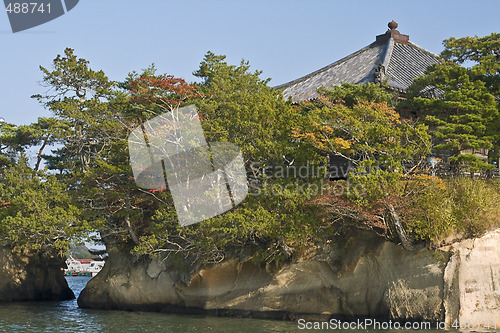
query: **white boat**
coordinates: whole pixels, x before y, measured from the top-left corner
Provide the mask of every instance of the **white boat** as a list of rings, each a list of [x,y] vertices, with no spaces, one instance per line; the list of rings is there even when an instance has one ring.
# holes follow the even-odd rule
[[[96,260],[88,259],[76,259],[71,256],[66,260],[67,267],[64,271],[65,276],[89,276],[94,277],[103,267],[105,262]]]

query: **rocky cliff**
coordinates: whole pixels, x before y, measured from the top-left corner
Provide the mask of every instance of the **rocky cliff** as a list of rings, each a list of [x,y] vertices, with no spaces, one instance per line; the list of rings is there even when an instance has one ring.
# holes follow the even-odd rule
[[[182,273],[172,261],[159,258],[139,258],[121,253],[114,248],[110,247],[110,256],[103,270],[89,282],[77,301],[81,307],[107,309],[148,310],[176,312],[224,314],[288,319],[309,317],[327,319],[331,317],[345,318],[370,317],[405,320],[445,320],[450,324],[456,319],[487,319],[500,321],[500,229],[478,239],[464,241],[436,251],[424,249],[410,252],[367,231],[357,231],[346,234],[343,239],[323,248],[317,257],[291,264],[275,271],[256,265],[246,258],[235,258],[216,265]]]
[[[483,237],[464,241],[454,244],[447,249],[452,255],[446,266],[444,275],[445,293],[443,305],[447,324],[453,323],[456,319],[475,322],[489,320],[500,324],[500,229],[489,233]]]
[[[72,291],[68,286],[63,274],[62,269],[64,263],[63,259],[36,255],[26,253],[26,254],[13,253],[10,248],[0,248],[0,302],[13,301],[30,301],[53,300],[61,300],[74,299],[74,295]]]

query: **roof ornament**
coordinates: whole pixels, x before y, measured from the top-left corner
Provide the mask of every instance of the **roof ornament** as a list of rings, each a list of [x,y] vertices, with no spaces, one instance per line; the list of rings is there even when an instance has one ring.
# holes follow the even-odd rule
[[[409,35],[405,35],[400,33],[397,29],[398,25],[398,23],[393,20],[387,24],[389,28],[385,34],[376,36],[376,41],[379,42],[386,42],[391,38],[393,38],[395,42],[402,44],[407,44],[409,40]]]
[[[396,30],[398,26],[398,23],[393,20],[392,21],[388,23],[388,28],[389,26],[390,30]]]

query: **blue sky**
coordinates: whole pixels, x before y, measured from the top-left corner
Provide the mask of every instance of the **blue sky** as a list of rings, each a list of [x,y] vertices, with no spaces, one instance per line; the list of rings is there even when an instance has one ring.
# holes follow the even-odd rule
[[[102,69],[112,80],[122,80],[130,71],[144,69],[154,62],[160,72],[182,77],[190,81],[196,79],[190,74],[196,70],[206,51],[228,55],[227,61],[236,65],[243,58],[250,61],[253,69],[263,70],[263,78],[272,77],[271,85],[277,85],[300,77],[335,61],[371,43],[377,35],[386,32],[388,22],[393,19],[399,23],[399,32],[410,35],[410,40],[427,49],[437,53],[441,52],[443,39],[453,36],[484,35],[500,31],[499,1],[340,1],[312,0],[305,1],[283,0],[245,0],[185,0],[181,1],[155,0],[134,1],[120,0],[80,0],[79,4],[65,15],[45,24],[13,35],[5,11],[0,12],[0,115],[13,124],[27,124],[50,114],[29,97],[45,90],[37,84],[42,78],[38,65],[50,66],[53,58],[67,47],[74,48],[77,55],[90,61],[93,69]]]

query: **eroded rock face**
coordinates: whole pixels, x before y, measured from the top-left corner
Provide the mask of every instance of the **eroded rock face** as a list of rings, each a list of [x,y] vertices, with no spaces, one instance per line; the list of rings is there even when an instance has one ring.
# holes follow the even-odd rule
[[[475,323],[488,321],[500,323],[500,229],[479,238],[460,242],[452,245],[451,250],[453,254],[445,270],[445,295],[444,304],[447,324],[451,325],[457,320],[467,322],[471,321]]]
[[[345,240],[324,248],[321,256],[289,265],[277,271],[271,271],[243,259],[232,259],[214,266],[182,273],[177,266],[168,260],[135,257],[111,250],[109,259],[104,268],[83,290],[78,301],[80,306],[105,309],[148,310],[176,312],[195,312],[278,318],[324,318],[334,317],[349,318],[362,316],[408,320],[426,320],[433,321],[475,315],[500,321],[498,317],[500,274],[499,250],[500,244],[500,231],[475,240],[474,247],[466,241],[438,252],[425,249],[410,252],[367,231],[357,231],[345,236]],[[472,258],[478,264],[474,267],[476,274],[469,273]]]
[[[45,258],[40,256],[26,255],[14,253],[9,248],[0,248],[0,302],[17,301],[65,300],[75,298],[74,294],[67,284],[62,270],[64,263],[64,259],[52,258]]]

